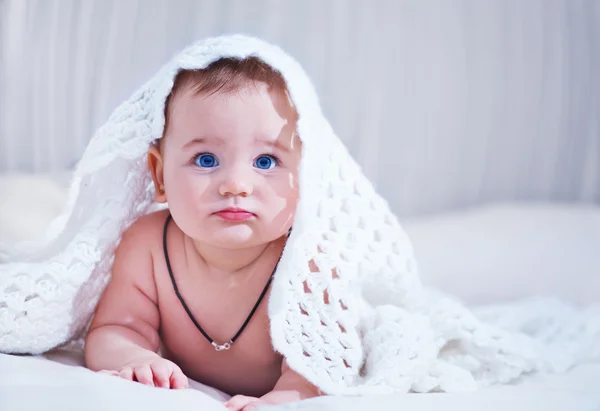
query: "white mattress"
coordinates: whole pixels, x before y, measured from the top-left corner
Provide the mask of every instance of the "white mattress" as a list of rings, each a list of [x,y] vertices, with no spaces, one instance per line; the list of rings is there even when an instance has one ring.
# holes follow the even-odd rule
[[[194,382],[190,390],[169,390],[148,387],[114,377],[96,374],[80,366],[81,356],[73,353],[60,351],[37,357],[23,357],[0,354],[0,411],[30,410],[61,410],[111,411],[124,410],[165,411],[169,410],[186,411],[202,411],[225,410],[222,403],[228,397],[215,390]],[[456,411],[484,410],[489,411],[600,411],[600,363],[579,366],[562,375],[528,377],[525,381],[512,385],[488,387],[473,393],[447,394],[410,394],[387,396],[368,396],[356,398],[325,397],[268,408],[275,410],[294,410],[317,411],[334,410],[355,411],[403,410],[418,411],[433,410]]]
[[[451,293],[471,304],[500,302],[533,295],[554,295],[572,303],[584,305],[600,301],[600,208],[574,205],[504,204],[403,222],[413,241],[424,281]],[[56,351],[39,357],[20,357],[0,354],[0,411],[27,410],[138,410],[151,411],[224,410],[222,403],[228,396],[195,382],[190,390],[170,391],[147,387],[108,376],[96,374],[82,367],[81,355],[67,351]],[[449,411],[485,410],[490,411],[528,411],[538,409],[546,411],[600,411],[600,363],[588,363],[561,375],[528,377],[518,384],[485,388],[474,393],[456,394],[411,394],[392,396],[352,398],[321,398],[275,407],[274,410],[399,410],[422,411],[431,409]],[[0,176],[0,187],[4,200],[0,202],[0,263],[2,259],[2,247],[24,240],[36,240],[41,233],[40,228],[49,222],[63,206],[66,195],[65,185],[69,174],[58,174],[54,176]]]

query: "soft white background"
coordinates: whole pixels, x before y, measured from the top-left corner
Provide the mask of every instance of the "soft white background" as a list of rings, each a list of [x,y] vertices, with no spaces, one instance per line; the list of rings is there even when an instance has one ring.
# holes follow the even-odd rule
[[[548,200],[564,202],[600,202],[600,1],[590,0],[373,0],[252,0],[0,0],[0,170],[45,171],[73,166],[94,130],[107,119],[112,109],[152,75],[170,56],[187,44],[204,36],[232,32],[246,32],[280,44],[301,62],[316,84],[325,110],[335,129],[399,215],[411,216],[502,200]]]

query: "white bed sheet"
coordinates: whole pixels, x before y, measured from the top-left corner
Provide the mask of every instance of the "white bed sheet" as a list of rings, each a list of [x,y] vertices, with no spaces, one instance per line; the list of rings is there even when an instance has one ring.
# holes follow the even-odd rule
[[[191,381],[192,389],[180,390],[170,390],[148,387],[138,383],[129,382],[116,377],[95,373],[82,366],[83,362],[82,355],[78,352],[62,350],[56,350],[41,356],[20,356],[0,354],[0,411],[35,410],[60,411],[71,410],[101,411],[126,410],[165,411],[169,410],[188,411],[225,411],[223,404],[229,397],[216,389]]]
[[[55,351],[44,356],[26,357],[0,354],[0,411],[32,410],[47,410],[58,411],[75,410],[98,411],[136,410],[153,411],[222,411],[226,409],[221,403],[229,397],[213,389],[192,381],[192,389],[182,390],[169,390],[148,387],[109,376],[94,373],[80,366],[82,355],[67,351]],[[436,394],[412,394],[381,396],[349,397],[325,397],[268,408],[274,411],[294,410],[303,411],[315,411],[334,410],[357,411],[401,410],[420,411],[432,410],[459,411],[483,410],[490,411],[600,411],[600,362],[577,367],[564,374],[544,376],[531,376],[516,384],[483,388],[473,393]]]

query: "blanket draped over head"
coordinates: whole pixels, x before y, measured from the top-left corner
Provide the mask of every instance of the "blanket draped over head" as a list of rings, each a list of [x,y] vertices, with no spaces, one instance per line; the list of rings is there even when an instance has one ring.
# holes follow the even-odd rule
[[[584,310],[576,311],[556,301],[537,300],[481,310],[477,316],[455,300],[426,289],[421,285],[411,243],[384,199],[374,189],[324,117],[311,81],[297,62],[278,47],[250,37],[237,35],[205,39],[181,51],[144,85],[114,111],[106,124],[96,131],[75,171],[66,211],[53,222],[45,242],[32,253],[15,256],[0,267],[0,351],[7,353],[40,353],[84,335],[99,298],[109,278],[115,250],[124,231],[136,218],[155,210],[153,183],[145,161],[149,144],[163,135],[165,102],[179,69],[201,69],[219,58],[256,56],[282,74],[299,116],[297,131],[303,143],[299,179],[300,197],[292,230],[273,280],[268,306],[273,348],[287,359],[289,366],[328,394],[348,394],[469,390],[481,385],[508,382],[526,373],[560,371],[582,361],[600,357],[599,314]],[[470,255],[463,255],[466,265]]]

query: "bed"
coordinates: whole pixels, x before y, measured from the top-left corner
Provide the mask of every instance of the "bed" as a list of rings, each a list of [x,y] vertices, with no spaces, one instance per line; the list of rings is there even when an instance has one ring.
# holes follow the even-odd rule
[[[600,207],[531,203],[506,203],[491,205],[419,218],[408,219],[403,223],[414,243],[424,282],[451,293],[473,306],[485,303],[498,303],[532,296],[553,295],[570,304],[583,306],[600,302]],[[0,410],[116,410],[144,409],[148,411],[179,410],[224,410],[222,402],[228,398],[225,394],[195,382],[189,390],[171,391],[148,387],[92,372],[83,367],[81,351],[75,347],[58,349],[40,356],[21,356],[0,354]],[[274,407],[273,410],[365,410],[409,409],[415,411],[438,409],[447,411],[462,410],[514,411],[540,409],[547,410],[600,410],[600,363],[585,363],[563,374],[529,376],[510,385],[483,388],[474,393],[448,394],[412,394],[350,398],[325,397]],[[0,203],[0,243],[6,248],[17,241],[38,240],[44,227],[64,205],[69,172],[46,175],[0,175],[0,190],[7,200]],[[475,256],[469,264],[465,263],[464,255]]]
[[[192,381],[192,389],[175,391],[148,387],[109,376],[96,374],[80,366],[82,357],[76,353],[58,350],[42,356],[26,357],[0,355],[0,409],[4,411],[23,410],[79,410],[94,411],[143,409],[149,411],[177,410],[182,411],[211,411],[224,410],[222,403],[228,396]],[[566,374],[543,377],[531,377],[526,381],[514,385],[485,388],[475,393],[445,394],[412,394],[350,398],[327,397],[274,407],[273,410],[304,410],[308,411],[341,410],[347,411],[404,409],[414,411],[434,410],[455,411],[485,410],[490,411],[531,411],[537,409],[548,411],[597,411],[600,407],[600,392],[598,382],[600,378],[600,364],[586,364],[573,369]]]

